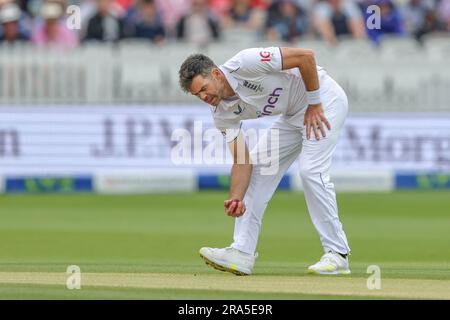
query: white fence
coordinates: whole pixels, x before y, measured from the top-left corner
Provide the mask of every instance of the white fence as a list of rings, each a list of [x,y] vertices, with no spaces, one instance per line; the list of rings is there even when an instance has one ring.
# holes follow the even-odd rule
[[[178,69],[184,59],[190,54],[199,51],[209,55],[219,65],[242,48],[255,46],[288,45],[273,43],[240,43],[233,46],[226,43],[212,44],[205,48],[199,48],[185,44],[169,44],[162,46],[153,46],[147,43],[123,42],[114,46],[101,44],[89,44],[69,53],[58,53],[38,50],[29,46],[0,46],[0,105],[73,104],[106,104],[111,105],[126,104],[195,103],[194,98],[183,93],[178,86]],[[386,41],[381,48],[374,48],[369,42],[343,41],[337,48],[329,48],[321,41],[303,41],[290,45],[315,49],[317,62],[324,67],[345,89],[349,97],[351,110],[355,112],[398,111],[427,111],[431,112],[450,111],[450,38],[431,38],[426,41],[424,47],[419,47],[414,41],[407,39],[391,39]]]

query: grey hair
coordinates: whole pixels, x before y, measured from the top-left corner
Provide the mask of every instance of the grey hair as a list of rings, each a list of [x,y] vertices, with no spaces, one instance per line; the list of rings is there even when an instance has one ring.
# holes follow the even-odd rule
[[[193,54],[188,57],[182,64],[179,71],[179,82],[180,86],[185,92],[189,92],[192,82],[193,78],[197,76],[197,75],[201,75],[205,77],[209,75],[211,70],[216,67],[215,63],[208,57],[202,54]]]

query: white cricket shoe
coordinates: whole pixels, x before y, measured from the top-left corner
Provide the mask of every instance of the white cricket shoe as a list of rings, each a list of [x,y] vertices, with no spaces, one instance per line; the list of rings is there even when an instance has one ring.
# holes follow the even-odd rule
[[[248,275],[252,274],[252,270],[254,265],[257,254],[253,255],[242,252],[236,249],[230,247],[222,248],[216,248],[202,247],[199,252],[201,258],[203,258],[206,264],[218,270],[223,271],[230,272],[236,275]]]
[[[322,256],[319,262],[315,264],[308,267],[308,273],[313,274],[331,275],[344,274],[346,275],[351,273],[349,266],[348,257],[345,258],[338,254],[330,251]]]

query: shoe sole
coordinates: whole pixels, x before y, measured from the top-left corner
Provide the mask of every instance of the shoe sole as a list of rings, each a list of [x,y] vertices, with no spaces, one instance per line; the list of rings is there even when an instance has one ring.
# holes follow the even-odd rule
[[[245,273],[241,271],[225,267],[214,262],[201,254],[200,255],[200,256],[205,262],[208,266],[210,266],[215,269],[220,271],[227,272],[234,274],[238,276],[245,276],[250,275],[249,273]]]
[[[325,275],[349,275],[351,274],[351,270],[347,269],[348,270],[340,270],[331,272],[323,271],[323,272],[311,269],[308,269],[308,274]]]

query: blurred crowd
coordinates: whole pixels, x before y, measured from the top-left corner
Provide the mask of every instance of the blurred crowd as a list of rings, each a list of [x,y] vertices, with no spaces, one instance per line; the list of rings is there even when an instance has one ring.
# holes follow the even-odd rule
[[[116,42],[125,39],[141,39],[157,46],[169,42],[183,41],[201,45],[216,41],[222,41],[227,31],[234,30],[253,34],[256,40],[283,41],[292,42],[307,38],[321,39],[331,45],[337,44],[342,37],[362,39],[378,44],[384,35],[415,38],[420,42],[424,35],[434,32],[446,34],[450,33],[450,0],[0,0],[0,45],[7,42],[28,41],[37,46],[70,49],[89,41]]]

